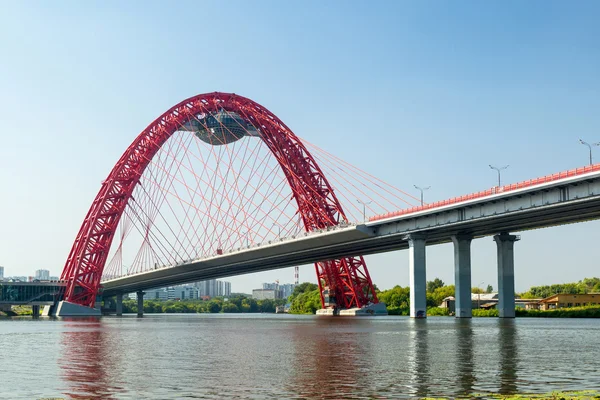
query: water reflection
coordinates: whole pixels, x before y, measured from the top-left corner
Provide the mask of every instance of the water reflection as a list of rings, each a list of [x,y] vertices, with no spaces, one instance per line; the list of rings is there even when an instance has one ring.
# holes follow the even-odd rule
[[[509,394],[516,393],[518,388],[517,383],[518,353],[516,323],[514,319],[508,319],[500,318],[498,321],[499,351],[500,383],[499,394]]]
[[[458,386],[457,391],[459,395],[468,395],[472,394],[476,379],[474,373],[473,344],[473,334],[472,319],[458,318],[455,321],[456,337],[456,352],[457,362]]]
[[[294,328],[292,336],[295,355],[293,360],[294,382],[290,382],[289,390],[296,393],[299,398],[337,399],[354,397],[357,391],[364,391],[369,384],[372,362],[371,338],[369,336],[369,325],[352,318],[319,318],[314,321],[314,325],[299,325]],[[357,333],[357,323],[360,327]],[[361,325],[364,329],[361,333]]]
[[[408,392],[413,395],[421,397],[427,396],[429,391],[430,371],[429,337],[427,319],[412,319],[409,321],[410,327],[408,349],[408,363],[409,375]]]
[[[62,356],[57,360],[62,372],[64,382],[68,384],[63,394],[76,399],[113,399],[113,393],[123,390],[117,386],[118,380],[114,373],[113,357],[119,354],[111,354],[110,338],[103,329],[100,318],[91,318],[62,319],[67,322],[61,338]]]

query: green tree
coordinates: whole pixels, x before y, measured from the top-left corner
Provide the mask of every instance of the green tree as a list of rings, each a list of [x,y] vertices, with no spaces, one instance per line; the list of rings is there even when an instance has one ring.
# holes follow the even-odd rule
[[[441,279],[437,278],[436,278],[432,281],[428,281],[426,286],[427,286],[426,292],[432,293],[438,288],[440,288],[444,286],[445,285],[443,281]]]
[[[433,294],[431,294],[432,303],[431,306],[438,306],[442,303],[443,299],[450,296],[454,296],[455,292],[455,287],[454,285],[450,285],[448,286],[444,286],[435,290]]]
[[[486,293],[493,293],[493,286],[489,284],[488,284],[486,289]]]
[[[472,287],[471,292],[471,293],[476,294],[481,294],[485,293],[484,290],[478,287]]]
[[[294,287],[294,292],[290,296],[295,297],[302,293],[315,290],[318,289],[318,285],[308,282],[304,282]]]
[[[251,298],[246,298],[242,300],[242,306],[241,311],[243,312],[250,313],[254,313],[258,312],[259,309],[258,304],[256,300]]]
[[[207,311],[210,313],[219,313],[221,310],[221,305],[217,302],[213,300],[212,300],[208,302],[207,307]],[[227,304],[229,303],[224,303]]]
[[[314,314],[317,310],[321,308],[321,300],[319,291],[317,286],[316,290],[306,291],[299,294],[294,298],[291,304],[290,309],[290,313],[299,314]]]
[[[405,314],[409,310],[410,300],[410,291],[409,287],[402,287],[397,285],[393,288],[382,292],[378,295],[379,300],[384,303],[385,303],[387,307],[390,314]]]
[[[227,303],[224,303],[221,309],[221,312],[226,313],[238,313],[239,311],[238,307],[234,304],[229,302],[225,302]]]

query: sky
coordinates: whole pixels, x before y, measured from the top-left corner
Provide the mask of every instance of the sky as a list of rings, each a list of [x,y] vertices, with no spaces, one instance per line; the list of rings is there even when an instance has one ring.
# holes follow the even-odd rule
[[[577,139],[600,143],[600,3],[593,1],[415,2],[385,1],[237,1],[124,2],[111,1],[3,2],[0,18],[0,260],[6,275],[31,275],[40,267],[59,275],[79,227],[104,178],[129,144],[151,121],[184,98],[212,91],[234,92],[253,99],[271,110],[301,137],[397,187],[418,195],[412,185],[430,186],[425,201],[436,201],[493,187],[497,175],[487,164],[511,165],[503,174],[504,183],[516,182],[584,165],[588,162],[587,150]],[[600,221],[523,232],[515,250],[516,291],[535,285],[575,281],[600,274],[597,253]],[[399,251],[365,257],[373,280],[380,289],[408,285],[408,251]],[[472,246],[472,285],[497,287],[495,242],[489,237],[475,240]],[[453,283],[453,245],[429,246],[427,277]],[[293,282],[293,269],[285,269],[230,278],[233,292],[248,292],[268,281]],[[313,266],[301,266],[300,280],[316,282]],[[600,162],[600,147],[594,153]]]

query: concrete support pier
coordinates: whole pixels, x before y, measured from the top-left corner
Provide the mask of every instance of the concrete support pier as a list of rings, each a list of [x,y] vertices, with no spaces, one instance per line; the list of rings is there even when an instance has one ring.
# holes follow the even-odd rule
[[[50,308],[51,313],[52,316],[61,317],[78,317],[101,316],[101,312],[100,308],[93,308],[84,306],[66,301],[61,301],[54,307]],[[44,310],[44,315],[47,315],[46,310]]]
[[[409,259],[410,281],[410,318],[426,318],[426,241],[425,236],[419,235],[409,235],[407,238],[409,245]]]
[[[40,305],[32,305],[32,317],[35,318],[39,318],[40,316]]]
[[[515,318],[515,293],[514,270],[514,242],[520,240],[519,236],[506,233],[502,233],[493,237],[497,245],[498,271],[498,291],[499,295],[498,308],[500,318]]]
[[[139,291],[135,294],[137,294],[137,316],[139,317],[143,317],[143,307],[144,303],[143,302],[143,298],[145,293],[143,291]]]
[[[122,316],[123,299],[123,295],[124,294],[120,293],[116,295],[116,315],[118,316]]]
[[[471,288],[471,247],[472,236],[466,235],[454,235],[452,239],[454,246],[455,283],[455,314],[456,318],[472,318]]]

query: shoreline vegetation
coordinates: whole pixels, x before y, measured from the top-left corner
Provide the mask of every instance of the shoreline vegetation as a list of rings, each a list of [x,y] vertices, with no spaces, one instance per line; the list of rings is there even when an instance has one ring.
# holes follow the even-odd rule
[[[475,393],[465,398],[490,399],[513,400],[525,400],[529,399],[544,400],[587,400],[600,399],[600,391],[594,390],[585,390],[583,391],[558,391],[541,394],[528,393],[518,394],[510,394],[506,395],[500,394]],[[448,397],[424,397],[420,400],[439,400],[452,399]]]
[[[144,300],[144,313],[275,313],[276,307],[288,304],[290,314],[315,314],[321,307],[320,293],[316,284],[305,282],[296,287],[288,299],[274,299],[256,300],[245,294],[233,294],[227,298],[217,297],[207,300]],[[519,298],[542,298],[561,293],[575,294],[600,293],[600,278],[593,277],[574,283],[532,287],[526,292],[519,294]],[[584,306],[554,309],[545,311],[516,308],[516,317],[553,318],[600,318],[600,304]],[[410,288],[397,285],[391,289],[380,291],[375,287],[379,301],[386,304],[389,315],[408,316],[410,308]],[[427,316],[451,316],[449,309],[438,307],[446,297],[454,295],[455,289],[454,285],[446,285],[439,278],[427,282]],[[473,309],[473,317],[498,317],[498,309]],[[123,303],[123,313],[137,313],[137,300],[125,299]],[[16,306],[11,310],[19,316],[31,315],[31,306]],[[485,291],[475,286],[472,293],[490,293],[494,290],[489,284]],[[0,312],[0,316],[7,317],[6,313]],[[114,299],[107,299],[114,306]]]

